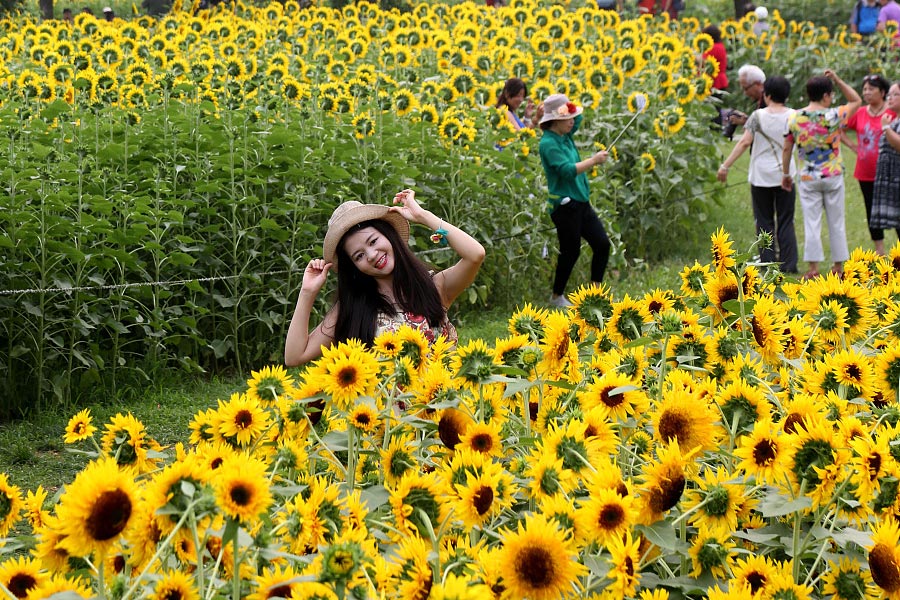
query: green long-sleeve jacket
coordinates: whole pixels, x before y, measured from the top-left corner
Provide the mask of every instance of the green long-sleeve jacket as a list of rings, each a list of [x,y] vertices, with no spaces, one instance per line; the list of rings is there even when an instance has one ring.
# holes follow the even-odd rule
[[[576,169],[576,163],[580,161],[580,156],[572,137],[579,128],[584,116],[579,114],[574,120],[574,125],[571,131],[565,135],[560,135],[549,130],[544,130],[539,145],[539,152],[547,181],[549,195],[550,211],[555,210],[562,198],[567,197],[574,201],[588,202],[590,198],[588,179],[586,173],[577,174]]]

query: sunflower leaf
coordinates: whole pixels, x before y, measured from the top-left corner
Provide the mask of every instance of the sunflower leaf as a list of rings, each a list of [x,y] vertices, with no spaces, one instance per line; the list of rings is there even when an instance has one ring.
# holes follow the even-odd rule
[[[845,528],[832,534],[833,540],[840,546],[844,546],[848,543],[853,543],[861,547],[865,548],[872,545],[871,535],[865,532],[849,527]]]
[[[810,507],[812,503],[811,499],[805,496],[791,500],[774,490],[771,490],[759,503],[758,508],[763,517],[775,517],[787,515],[801,510]]]
[[[684,542],[678,539],[675,528],[668,521],[660,521],[651,526],[636,526],[635,530],[640,532],[653,544],[663,549],[671,551],[685,551],[689,546]]]

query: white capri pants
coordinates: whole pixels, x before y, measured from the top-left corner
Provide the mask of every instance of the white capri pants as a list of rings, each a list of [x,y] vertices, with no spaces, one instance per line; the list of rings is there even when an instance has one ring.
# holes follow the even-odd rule
[[[821,237],[822,215],[824,210],[828,226],[832,263],[845,262],[850,257],[846,234],[845,221],[845,196],[843,175],[811,180],[802,180],[797,183],[804,224],[804,260],[808,262],[822,262],[825,258]]]

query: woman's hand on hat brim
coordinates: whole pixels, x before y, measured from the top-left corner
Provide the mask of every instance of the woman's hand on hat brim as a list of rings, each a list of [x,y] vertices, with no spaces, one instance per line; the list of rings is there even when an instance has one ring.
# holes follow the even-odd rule
[[[430,213],[421,207],[415,198],[415,192],[409,188],[396,194],[393,200],[394,204],[401,204],[401,206],[392,206],[389,210],[400,215],[409,221],[423,225],[430,226],[426,221]]]

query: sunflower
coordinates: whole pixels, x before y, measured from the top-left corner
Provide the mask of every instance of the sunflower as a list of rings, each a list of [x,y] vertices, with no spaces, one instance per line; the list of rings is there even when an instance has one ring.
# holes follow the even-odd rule
[[[738,527],[738,511],[741,507],[740,501],[742,496],[743,486],[738,484],[728,483],[734,477],[721,466],[716,471],[708,470],[704,477],[698,481],[698,488],[687,491],[684,506],[684,511],[691,514],[689,522],[700,528],[704,528],[710,531],[726,534],[735,531]]]
[[[132,476],[120,469],[114,458],[104,457],[93,462],[76,476],[75,480],[67,487],[56,508],[60,533],[65,536],[58,544],[71,554],[85,557],[94,552],[104,553],[112,548],[133,523],[137,501],[137,491]]]
[[[733,314],[732,310],[735,306],[725,306],[730,301],[738,300],[741,296],[741,290],[734,273],[726,272],[721,275],[717,274],[711,277],[707,283],[707,291],[710,305],[706,307],[706,312],[713,317],[714,323],[720,324]]]
[[[455,377],[465,388],[474,390],[480,385],[485,383],[494,373],[495,368],[498,364],[495,357],[482,339],[473,339],[458,348],[451,361],[450,370],[455,373]]]
[[[640,155],[640,163],[644,171],[648,173],[653,171],[656,167],[656,160],[652,153],[645,152]]]
[[[852,560],[846,557],[841,557],[838,564],[830,561],[823,575],[821,591],[823,595],[830,595],[833,600],[875,600],[879,599],[878,589],[874,584],[870,570],[862,568],[858,560]]]
[[[606,327],[606,331],[614,341],[621,345],[625,345],[643,336],[645,325],[652,322],[652,318],[644,305],[640,302],[631,298],[627,293],[620,302],[613,303],[613,310]]]
[[[690,451],[696,449],[704,450],[714,448],[718,440],[716,423],[719,418],[705,399],[701,398],[692,390],[676,388],[664,389],[662,400],[653,412],[654,438],[663,444],[667,444],[674,440],[680,448]]]
[[[632,416],[643,414],[649,405],[649,399],[638,383],[626,374],[614,370],[610,370],[600,377],[595,377],[585,390],[578,393],[579,402],[583,411],[588,412],[595,408],[600,410],[600,415],[605,419],[610,419],[621,422]]]
[[[739,432],[749,431],[758,420],[769,418],[771,412],[769,403],[761,389],[750,384],[740,376],[733,379],[720,390],[715,399],[721,413],[723,423],[728,430]]]
[[[434,472],[426,474],[407,473],[400,480],[394,489],[389,490],[390,502],[396,522],[397,529],[406,534],[416,534],[425,537],[428,530],[435,530],[443,523],[451,507],[445,500],[445,494],[446,490]]]
[[[791,437],[789,445],[793,451],[787,462],[788,471],[795,490],[804,488],[816,505],[818,499],[827,496],[835,482],[830,476],[836,467],[846,461],[845,452],[835,447],[836,440],[829,422],[820,418],[807,418]]]
[[[23,507],[26,517],[34,530],[44,525],[50,513],[43,508],[47,497],[47,492],[40,484],[34,491],[28,491],[23,502]]]
[[[570,296],[573,305],[573,318],[580,323],[597,331],[603,330],[613,311],[613,304],[609,289],[602,285],[588,285],[581,287]]]
[[[553,311],[547,318],[540,347],[543,355],[538,368],[539,373],[550,378],[561,378],[568,374],[574,376],[576,371],[575,367],[578,363],[578,352],[577,345],[571,338],[570,333],[572,324],[567,314],[559,311]]]
[[[875,379],[875,385],[881,394],[882,400],[885,404],[896,404],[898,397],[898,387],[900,387],[900,346],[894,345],[888,345],[878,353],[875,358],[873,368]]]
[[[490,456],[501,457],[503,453],[503,449],[500,424],[496,421],[490,421],[483,423],[471,423],[459,437],[460,442],[457,448],[467,448]]]
[[[612,583],[608,587],[614,596],[618,598],[634,597],[640,578],[639,568],[641,556],[639,551],[641,539],[633,540],[632,533],[629,529],[624,535],[611,538],[608,548],[610,555],[609,561],[612,569],[607,573],[607,578],[612,579]]]
[[[213,480],[216,502],[220,509],[229,517],[245,524],[254,523],[273,501],[266,473],[266,464],[245,454],[235,454],[226,459],[214,475]]]
[[[193,576],[181,571],[169,570],[160,577],[155,586],[153,594],[148,597],[152,600],[199,600],[200,595],[195,585]]]
[[[71,599],[87,599],[96,597],[92,590],[91,582],[81,577],[68,577],[63,573],[53,573],[43,579],[40,584],[30,589],[25,598],[34,600],[56,597],[63,597]]]
[[[515,311],[511,316],[508,322],[509,333],[527,335],[534,341],[538,341],[542,338],[544,329],[547,324],[550,313],[545,309],[536,308],[527,302],[524,307]]]
[[[657,115],[653,122],[654,130],[659,138],[666,139],[676,135],[684,126],[686,122],[683,110],[678,106],[672,108],[664,109]]]
[[[500,469],[496,469],[494,473],[468,474],[465,484],[459,484],[455,486],[458,499],[454,504],[455,508],[454,514],[459,516],[466,528],[482,526],[491,518],[497,515],[505,508],[510,505],[513,499],[512,493],[513,481],[511,476]]]
[[[218,430],[219,435],[230,444],[237,447],[248,447],[266,431],[270,424],[268,412],[261,406],[259,401],[252,399],[245,394],[233,393],[228,402],[219,401],[217,412]]]
[[[336,407],[342,410],[348,410],[352,402],[361,396],[371,395],[377,382],[378,363],[373,353],[366,351],[362,343],[352,340],[329,348],[323,348],[323,356],[307,374],[307,379],[311,385],[318,386],[330,396]]]
[[[848,342],[855,341],[864,335],[876,319],[871,303],[871,297],[865,288],[851,281],[844,281],[832,274],[807,282],[804,286],[803,291],[804,299],[801,303],[801,309],[818,322],[821,330],[828,326],[831,335],[825,336],[828,341],[836,342],[840,340],[841,335],[845,335]],[[827,322],[827,307],[836,305],[843,309],[843,325],[839,328]]]
[[[894,517],[888,517],[874,526],[872,531],[871,546],[867,547],[868,555],[868,562],[872,578],[875,583],[882,591],[882,597],[897,600],[900,596],[900,552],[897,547],[900,542],[900,525]]]
[[[398,483],[404,475],[412,473],[417,467],[419,462],[413,454],[412,440],[402,436],[394,436],[389,443],[387,449],[382,451],[381,456],[382,471],[386,486],[390,487]]]
[[[737,559],[732,574],[732,585],[742,586],[747,584],[755,597],[765,596],[767,592],[779,573],[778,567],[770,557],[762,555],[752,555],[745,559]]]
[[[246,393],[247,397],[252,400],[257,400],[265,404],[274,402],[290,391],[294,384],[294,379],[289,375],[284,367],[280,366],[267,366],[260,370],[251,372],[251,378],[247,380],[248,389]]]
[[[378,428],[379,424],[379,415],[375,408],[367,402],[361,402],[356,404],[348,416],[349,424],[364,433],[370,434],[375,432]]]
[[[544,452],[538,452],[529,457],[525,472],[531,497],[538,499],[559,494],[567,494],[577,487],[579,481],[572,470],[564,468],[562,459]]]
[[[157,451],[161,449],[154,440],[147,438],[145,426],[131,414],[123,415],[119,413],[113,417],[106,426],[101,445],[104,455],[114,457],[118,465],[131,467],[140,472],[144,472],[154,469],[158,460],[147,455],[149,450]]]
[[[641,475],[642,481],[638,487],[640,512],[637,522],[647,525],[651,525],[662,519],[667,511],[676,506],[680,500],[688,482],[687,463],[693,452],[683,455],[676,440],[667,445],[658,447],[657,458],[646,466]]]
[[[255,591],[247,596],[247,600],[267,600],[271,598],[293,598],[292,594],[301,590],[308,583],[297,581],[300,575],[290,564],[283,567],[277,566],[267,568],[261,573],[253,577],[253,587]]]
[[[754,304],[749,318],[753,339],[760,354],[767,362],[773,363],[777,361],[784,346],[784,333],[786,325],[786,318],[783,312],[783,304],[777,301],[770,296],[766,295],[754,298]]]
[[[630,495],[622,496],[616,488],[606,488],[604,489],[594,489],[586,501],[578,507],[576,515],[579,524],[578,529],[585,538],[606,547],[615,539],[621,539],[636,521],[637,513]]]
[[[38,587],[48,579],[49,575],[45,573],[39,560],[20,556],[16,558],[9,558],[0,564],[0,586],[12,593],[15,598],[25,598],[31,590]]]
[[[736,546],[731,535],[732,531],[724,532],[718,529],[712,530],[701,526],[693,539],[688,553],[691,559],[692,565],[691,577],[698,578],[705,574],[709,574],[718,579],[725,579],[734,567],[735,554],[734,550]]]
[[[757,483],[767,483],[774,484],[783,480],[785,465],[785,460],[788,450],[786,442],[779,429],[768,419],[756,420],[751,432],[739,438],[739,447],[733,452],[741,461],[735,467],[755,479]]]
[[[572,542],[564,539],[556,525],[540,515],[525,517],[524,522],[519,522],[517,531],[501,530],[502,548],[498,557],[502,577],[506,591],[511,597],[535,600],[553,600],[573,596],[580,586],[578,578],[588,570],[579,562],[572,548]]]
[[[75,443],[92,437],[97,428],[93,426],[90,413],[90,409],[84,409],[72,417],[69,421],[66,428],[64,439],[64,443]]]
[[[711,276],[710,270],[708,265],[700,265],[696,260],[694,265],[685,267],[680,273],[681,281],[681,292],[688,297],[697,297],[702,296],[705,292],[705,287]]]
[[[154,474],[151,480],[144,488],[143,498],[156,510],[165,509],[162,513],[157,516],[159,527],[163,534],[169,534],[181,518],[190,507],[195,497],[209,480],[211,472],[205,464],[195,455],[189,455],[184,460],[180,460],[169,465],[161,471]]]

